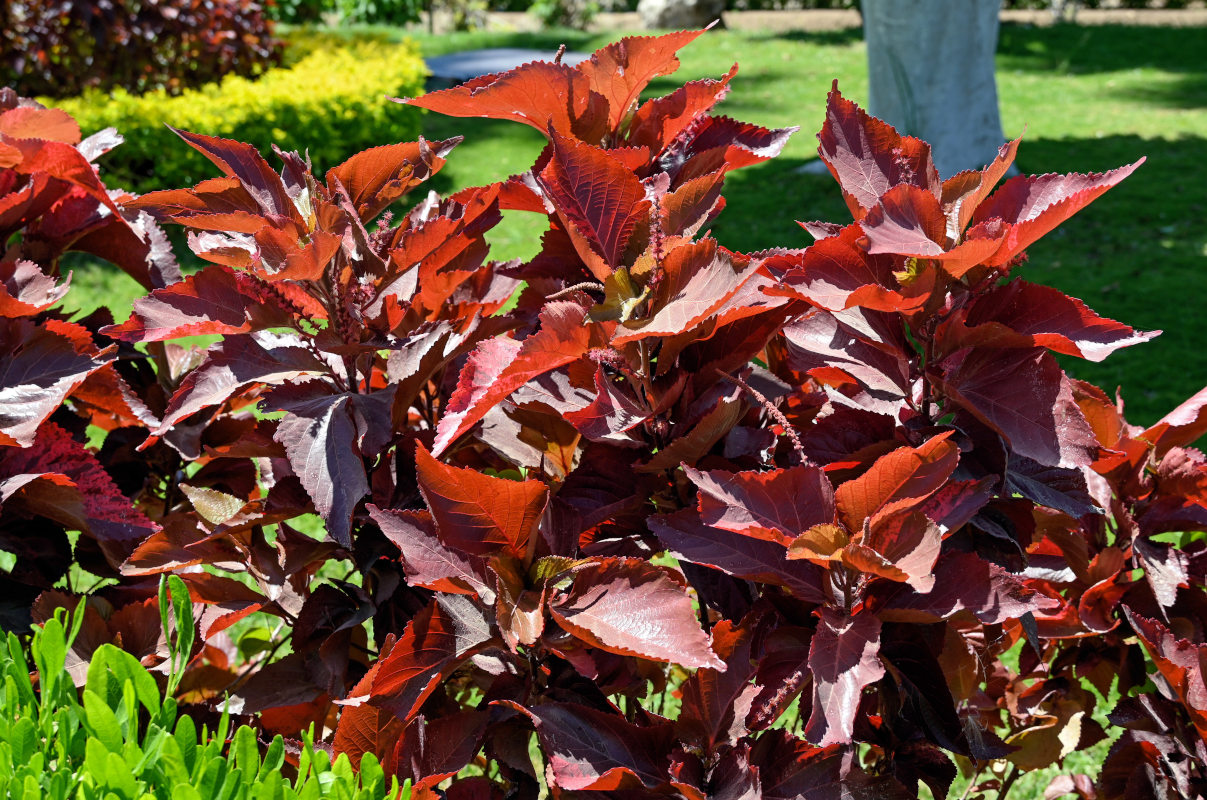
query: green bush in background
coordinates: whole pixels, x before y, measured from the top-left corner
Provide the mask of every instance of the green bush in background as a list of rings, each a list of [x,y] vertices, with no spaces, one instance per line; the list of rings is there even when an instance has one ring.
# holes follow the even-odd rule
[[[303,742],[294,779],[285,778],[286,746],[280,735],[263,749],[253,728],[241,725],[228,740],[229,717],[223,714],[217,731],[199,730],[190,717],[178,714],[175,700],[161,697],[157,681],[134,656],[108,643],[93,653],[81,695],[65,668],[67,653],[84,617],[81,608],[71,626],[59,615],[34,632],[30,648],[37,671],[36,683],[16,634],[0,641],[0,796],[22,800],[198,800],[308,800],[321,797],[357,800],[410,797],[394,777],[388,781],[373,754],[364,755],[358,776],[344,754],[331,763],[325,751]],[[172,575],[176,630],[192,631],[191,608],[183,581]],[[172,648],[173,682],[192,642],[188,636]],[[160,590],[161,615],[168,619],[167,591]]]
[[[420,120],[417,111],[388,101],[388,97],[421,94],[427,70],[414,44],[365,41],[342,43],[337,47],[315,47],[302,37],[291,49],[293,65],[271,70],[254,81],[235,76],[172,97],[161,91],[137,96],[119,90],[108,96],[98,92],[47,103],[62,108],[77,119],[85,135],[107,127],[115,127],[127,141],[101,160],[109,185],[139,192],[193,185],[214,174],[213,165],[177,137],[166,125],[189,131],[251,142],[272,162],[271,142],[286,150],[307,151],[317,167],[325,169],[366,148],[387,143],[413,140],[418,136]]]

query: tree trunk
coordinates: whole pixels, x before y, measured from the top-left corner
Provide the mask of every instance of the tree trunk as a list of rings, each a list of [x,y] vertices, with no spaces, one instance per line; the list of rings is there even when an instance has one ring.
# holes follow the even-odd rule
[[[998,38],[1000,2],[992,0],[863,0],[862,11],[869,69],[869,112],[887,121],[901,132],[921,138],[932,144],[935,163],[941,175],[946,178],[962,170],[978,168],[992,160],[1003,141],[994,70],[994,56]]]

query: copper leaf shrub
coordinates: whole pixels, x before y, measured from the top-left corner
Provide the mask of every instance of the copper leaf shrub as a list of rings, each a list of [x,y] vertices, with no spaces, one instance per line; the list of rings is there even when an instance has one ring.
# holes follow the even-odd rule
[[[1121,729],[1094,788],[1085,776],[1062,776],[1051,788],[1106,798],[1201,795],[1205,788],[1204,584],[1207,460],[1190,445],[1207,430],[1207,389],[1146,430],[1126,423],[1120,402],[1062,372],[1054,354],[1098,360],[1151,337],[1019,276],[1027,247],[1129,174],[1139,163],[1101,174],[1005,177],[1019,143],[1007,143],[988,167],[939,180],[927,143],[900,135],[833,90],[819,146],[855,221],[803,224],[818,240],[809,248],[738,254],[709,236],[728,172],[776,156],[789,134],[711,114],[737,71],[641,102],[649,81],[678,68],[675,52],[702,32],[619,40],[576,67],[540,62],[404,102],[449,115],[506,118],[536,127],[549,143],[528,173],[442,198],[422,190],[458,142],[421,141],[368,149],[320,175],[298,154],[281,152],[279,171],[241,142],[178,131],[214,165],[214,176],[190,188],[110,198],[68,135],[54,157],[40,151],[48,127],[74,134],[60,115],[19,106],[0,115],[0,215],[27,232],[5,257],[0,536],[17,561],[5,580],[32,600],[33,621],[80,601],[63,581],[73,554],[64,531],[83,530],[73,557],[110,582],[91,595],[78,660],[108,640],[157,665],[166,650],[148,631],[157,574],[179,573],[198,607],[199,639],[178,693],[194,714],[209,714],[224,701],[265,733],[295,737],[312,725],[353,762],[370,751],[420,797],[559,797],[804,798],[945,796],[962,768],[974,797],[1103,740],[1094,693],[1122,695],[1109,717]],[[62,291],[53,258],[27,251],[58,206],[39,195],[57,186],[85,208],[121,202],[108,235],[154,243],[157,222],[181,225],[206,268],[183,279],[125,261],[152,289],[124,323],[61,320],[49,309]],[[507,209],[548,217],[540,254],[526,263],[490,261],[487,234]],[[287,638],[238,654],[229,635],[252,616],[279,620]],[[183,349],[173,339],[214,336],[205,349]],[[104,434],[98,451],[81,444],[87,425]],[[323,533],[304,533],[306,514],[321,517]]]

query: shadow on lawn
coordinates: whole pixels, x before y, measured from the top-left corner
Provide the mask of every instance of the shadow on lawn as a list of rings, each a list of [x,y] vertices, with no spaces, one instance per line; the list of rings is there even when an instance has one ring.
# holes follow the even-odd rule
[[[1117,90],[1123,95],[1147,102],[1175,108],[1200,108],[1207,104],[1207,61],[1202,57],[1207,51],[1207,28],[1196,27],[1100,26],[1059,25],[1040,28],[1006,23],[1001,29],[998,51],[999,67],[1036,72],[1052,72],[1075,75],[1149,68],[1180,74],[1181,78],[1174,86],[1162,86],[1140,92],[1130,89]]]

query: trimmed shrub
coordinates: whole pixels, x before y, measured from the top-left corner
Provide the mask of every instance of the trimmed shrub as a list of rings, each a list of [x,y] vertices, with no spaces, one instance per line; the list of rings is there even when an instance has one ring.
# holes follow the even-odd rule
[[[317,166],[332,166],[358,150],[385,142],[415,139],[419,130],[419,112],[385,100],[386,96],[409,96],[421,93],[427,69],[414,45],[362,42],[335,49],[318,49],[307,54],[291,67],[271,70],[255,82],[236,76],[172,97],[162,90],[139,97],[118,89],[109,99],[95,91],[54,104],[75,116],[84,132],[115,126],[128,142],[104,162],[109,183],[142,192],[169,186],[190,185],[212,174],[212,165],[196,151],[183,145],[168,126],[251,142],[267,156],[273,143],[286,150],[307,151]]]
[[[0,5],[0,84],[13,85],[22,95],[74,96],[89,88],[107,90],[120,87],[138,93],[160,88],[174,94],[188,87],[201,85],[229,74],[254,75],[279,62],[282,43],[272,36],[272,29],[260,3],[249,0],[106,0],[12,0]]]

